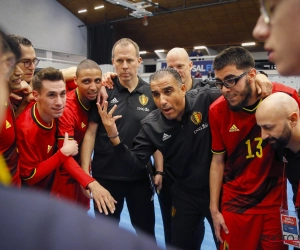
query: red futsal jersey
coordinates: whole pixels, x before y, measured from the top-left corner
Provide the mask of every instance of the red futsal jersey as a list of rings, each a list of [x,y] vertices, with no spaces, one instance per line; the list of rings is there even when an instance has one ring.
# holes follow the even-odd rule
[[[66,81],[66,88],[67,92],[71,91],[77,88],[77,85],[73,79],[72,80]]]
[[[19,187],[21,184],[21,180],[19,170],[19,157],[16,140],[16,134],[15,117],[13,107],[9,101],[5,102],[6,111],[6,115],[5,120],[2,126],[0,137],[0,152],[2,153],[10,172],[12,179],[12,184]]]
[[[31,103],[29,108],[22,112],[16,121],[17,139],[17,143],[19,151],[20,173],[21,177],[27,185],[36,187],[41,190],[51,190],[55,169],[61,165],[68,157],[63,155],[59,150],[54,154],[56,138],[56,122],[53,120],[50,125],[43,122],[38,112],[36,103]]]
[[[85,107],[81,102],[78,95],[78,88],[67,93],[67,99],[65,109],[62,117],[59,118],[58,147],[62,148],[64,136],[67,131],[69,138],[76,140],[79,146],[81,145],[83,138],[87,128],[88,120],[88,112],[89,108]],[[79,183],[75,180],[66,172],[64,168],[59,168],[59,171],[57,171],[56,176],[59,180],[59,186],[56,191],[60,196],[77,202],[84,205],[89,206],[89,199],[85,197],[80,189]],[[80,173],[84,179],[85,177],[87,184],[95,180],[86,174],[81,168]],[[80,166],[80,153],[74,157]],[[56,179],[55,183],[58,181]]]
[[[282,203],[285,204],[283,196],[285,197],[283,178],[283,162],[274,157],[275,153],[268,142],[262,140],[260,127],[256,124],[255,114],[257,107],[261,100],[251,107],[244,107],[241,112],[232,112],[225,98],[222,96],[212,104],[210,108],[209,117],[212,135],[212,152],[216,154],[221,153],[226,153],[226,160],[223,179],[221,205],[221,210],[241,214],[263,214],[277,212]],[[273,92],[285,92],[289,94],[299,103],[297,92],[291,88],[277,83],[273,83]]]

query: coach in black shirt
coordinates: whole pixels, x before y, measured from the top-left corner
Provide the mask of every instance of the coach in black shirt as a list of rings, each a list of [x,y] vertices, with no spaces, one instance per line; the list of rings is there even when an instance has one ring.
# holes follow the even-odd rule
[[[110,139],[113,145],[115,145],[114,150],[122,161],[126,162],[126,166],[132,168],[130,172],[137,172],[144,167],[147,162],[150,155],[154,153],[157,149],[161,151],[165,160],[169,162],[176,179],[171,191],[173,204],[172,219],[172,232],[171,243],[175,246],[185,249],[190,249],[194,232],[201,219],[205,216],[211,224],[212,222],[209,210],[209,172],[211,157],[211,136],[208,121],[208,109],[213,100],[210,94],[209,88],[204,88],[190,91],[186,93],[185,85],[182,82],[180,75],[173,69],[167,68],[155,72],[150,78],[150,85],[154,101],[159,109],[150,113],[142,122],[142,127],[138,135],[134,141],[134,146],[130,151],[123,142],[123,138],[118,137],[118,131],[115,125],[115,120],[119,120],[120,116],[113,116],[115,108],[111,109],[107,114],[107,102],[102,110],[98,105],[99,112],[108,135],[112,135]],[[120,119],[127,119],[125,116]]]
[[[98,182],[110,192],[117,202],[114,214],[110,215],[120,221],[120,215],[122,211],[125,197],[132,224],[139,235],[139,230],[143,230],[154,237],[154,226],[155,222],[154,207],[152,196],[153,195],[148,178],[146,168],[146,164],[150,159],[150,154],[143,168],[138,168],[133,171],[131,166],[122,161],[114,151],[109,139],[115,137],[115,134],[110,134],[106,132],[102,124],[96,107],[90,111],[89,124],[83,142],[81,156],[83,170],[88,171],[92,151],[94,150],[94,154],[92,162],[92,175]],[[150,86],[139,77],[138,78],[137,72],[141,62],[138,45],[130,39],[124,38],[116,42],[112,51],[112,62],[116,70],[118,76],[114,78],[115,89],[107,89],[108,95],[108,103],[109,109],[118,104],[115,114],[125,117],[117,122],[118,132],[123,141],[131,148],[133,140],[141,128],[140,121],[156,108],[155,104],[151,96]],[[98,213],[96,207],[94,212]]]

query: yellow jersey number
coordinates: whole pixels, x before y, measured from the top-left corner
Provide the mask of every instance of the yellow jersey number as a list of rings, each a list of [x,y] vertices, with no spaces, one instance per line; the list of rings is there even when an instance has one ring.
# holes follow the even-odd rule
[[[256,154],[256,157],[261,158],[262,158],[263,155],[262,150],[262,146],[261,146],[263,141],[261,137],[257,137],[259,138],[254,138],[254,141],[257,142],[255,154],[254,156],[254,152],[252,152],[251,146],[251,142],[249,138],[245,143],[247,145],[248,155],[247,154],[246,159],[253,158],[254,158]]]

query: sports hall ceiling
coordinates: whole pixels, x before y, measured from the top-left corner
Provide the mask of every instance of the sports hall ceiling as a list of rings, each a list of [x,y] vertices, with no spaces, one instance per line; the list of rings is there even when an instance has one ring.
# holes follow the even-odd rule
[[[141,56],[144,58],[156,58],[154,50],[159,49],[165,49],[166,51],[174,47],[184,47],[190,52],[194,46],[205,46],[217,50],[218,52],[231,45],[241,45],[241,43],[255,41],[251,34],[259,15],[259,0],[151,0],[144,1],[138,0],[56,0],[86,24],[88,25],[109,22],[114,31],[115,39],[124,37],[128,37],[135,41],[140,46],[140,50],[145,50],[148,54]],[[120,5],[123,4],[142,7],[141,15],[145,15],[154,14],[147,17],[148,25],[143,26],[143,18],[136,18],[129,14],[135,10]],[[263,46],[261,42],[254,46],[246,48],[253,52],[258,51],[263,51]],[[104,4],[104,7],[96,10],[93,8]],[[82,14],[77,12],[84,9],[88,10]],[[119,2],[119,4],[111,4],[112,1]]]

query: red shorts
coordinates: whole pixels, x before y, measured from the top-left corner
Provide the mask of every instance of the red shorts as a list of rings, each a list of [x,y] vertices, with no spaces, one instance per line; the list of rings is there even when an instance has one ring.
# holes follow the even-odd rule
[[[230,233],[226,234],[222,228],[221,231],[221,236],[224,242],[223,244],[220,244],[220,250],[286,250],[289,248],[281,242],[282,238],[282,233],[281,228],[279,207],[278,209],[278,213],[262,214],[239,214],[223,211],[222,214],[224,218],[226,226],[227,226]]]

